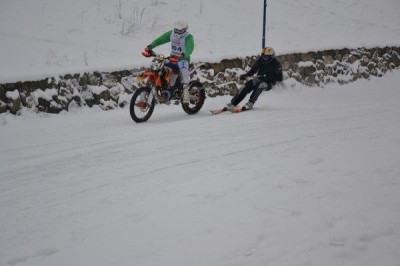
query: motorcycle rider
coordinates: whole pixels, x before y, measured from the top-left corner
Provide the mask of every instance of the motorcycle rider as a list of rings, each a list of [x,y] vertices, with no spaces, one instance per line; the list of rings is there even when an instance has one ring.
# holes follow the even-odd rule
[[[145,49],[146,52],[151,52],[151,50],[159,46],[169,42],[171,43],[171,56],[174,56],[177,60],[177,62],[170,62],[169,64],[173,69],[177,69],[176,64],[179,70],[183,87],[183,91],[182,104],[188,104],[190,100],[189,93],[189,89],[190,73],[189,69],[190,57],[194,49],[194,40],[192,35],[188,31],[188,25],[184,20],[175,22],[173,30],[168,31],[163,34],[150,43]],[[179,75],[172,75],[170,82],[170,86],[174,85],[178,76]]]
[[[236,95],[231,99],[231,102],[226,105],[225,109],[230,111],[244,99],[246,95],[252,92],[249,100],[242,108],[242,110],[247,110],[252,109],[254,104],[263,90],[267,91],[271,90],[273,85],[275,85],[277,81],[282,81],[283,77],[282,71],[282,67],[280,63],[276,58],[274,49],[270,47],[262,48],[261,55],[254,64],[248,72],[240,76],[240,80],[244,80],[248,77],[254,75],[257,71],[257,76],[250,80],[246,82]]]

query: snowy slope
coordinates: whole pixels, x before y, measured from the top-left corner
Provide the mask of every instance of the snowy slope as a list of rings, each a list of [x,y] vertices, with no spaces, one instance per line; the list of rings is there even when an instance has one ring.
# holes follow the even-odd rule
[[[0,265],[36,266],[93,265],[99,266],[120,265],[275,265],[322,265],[397,266],[400,262],[398,251],[400,244],[400,148],[400,108],[399,76],[394,72],[383,77],[342,86],[330,85],[323,89],[296,86],[291,89],[277,89],[261,95],[254,110],[238,114],[209,115],[208,109],[223,105],[229,98],[208,98],[204,109],[195,116],[186,115],[178,106],[157,106],[153,117],[145,124],[131,122],[127,108],[106,112],[90,109],[68,114],[36,116],[26,113],[19,117],[3,114],[0,118],[0,209]]]
[[[247,0],[170,0],[166,1],[158,0],[145,1],[133,0],[71,0],[67,1],[57,0],[0,0],[0,83],[43,78],[62,73],[72,73],[88,70],[104,70],[127,69],[148,64],[139,53],[148,43],[165,31],[170,29],[176,18],[189,21],[191,31],[195,37],[196,48],[192,57],[195,62],[201,61],[214,62],[224,59],[257,54],[261,48],[262,18],[263,0]],[[400,0],[335,0],[313,0],[291,1],[268,1],[267,22],[267,44],[274,47],[279,55],[294,52],[347,47],[351,48],[396,45],[400,45]]]

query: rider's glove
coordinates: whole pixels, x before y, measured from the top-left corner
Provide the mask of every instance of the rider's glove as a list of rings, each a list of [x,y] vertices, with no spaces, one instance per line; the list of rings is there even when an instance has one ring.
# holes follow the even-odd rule
[[[153,53],[152,48],[151,50],[151,45],[148,45],[144,50],[142,53],[143,56],[147,57],[151,57]]]
[[[175,64],[179,61],[177,57],[175,56],[171,56],[170,58],[169,56],[169,61],[174,64]]]
[[[179,60],[182,60],[184,57],[184,53],[180,54],[173,55]]]
[[[170,56],[169,61],[175,64],[179,61],[183,59],[184,58],[184,54],[183,53],[181,54],[177,54]]]

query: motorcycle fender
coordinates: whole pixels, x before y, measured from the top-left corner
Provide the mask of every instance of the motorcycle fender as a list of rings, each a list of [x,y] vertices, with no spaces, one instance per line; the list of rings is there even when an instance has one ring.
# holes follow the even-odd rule
[[[195,93],[200,91],[205,90],[205,89],[201,83],[193,83],[195,84],[190,84],[191,86],[191,88],[189,89],[191,93]]]

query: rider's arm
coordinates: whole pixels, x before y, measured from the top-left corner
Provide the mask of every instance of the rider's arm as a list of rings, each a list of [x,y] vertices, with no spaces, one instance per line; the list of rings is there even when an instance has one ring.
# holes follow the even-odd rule
[[[184,59],[188,61],[190,61],[190,56],[192,53],[194,49],[194,39],[192,35],[190,34],[188,34],[185,40],[185,44],[186,46],[184,54]]]
[[[172,30],[165,33],[157,38],[149,45],[151,49],[152,49],[160,45],[170,42],[170,38],[172,31]]]

